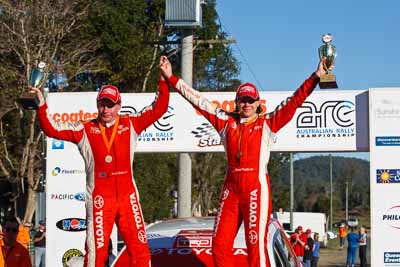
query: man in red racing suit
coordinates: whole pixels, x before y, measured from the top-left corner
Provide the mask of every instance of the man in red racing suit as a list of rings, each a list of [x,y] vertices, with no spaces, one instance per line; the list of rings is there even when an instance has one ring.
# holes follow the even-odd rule
[[[155,101],[140,112],[132,116],[118,114],[121,107],[121,99],[117,87],[109,85],[103,86],[97,97],[98,117],[88,122],[66,123],[54,122],[47,112],[47,105],[44,101],[43,96],[38,89],[31,88],[31,92],[35,92],[40,100],[38,116],[41,127],[47,136],[72,142],[77,145],[85,163],[86,175],[86,199],[87,229],[85,266],[104,267],[108,254],[108,244],[114,221],[126,244],[131,266],[151,267],[150,255],[145,232],[145,226],[139,201],[139,197],[133,176],[132,165],[137,139],[141,132],[156,121],[167,111],[169,99],[169,86],[163,78],[159,82],[159,90]],[[163,56],[159,62],[162,66]]]
[[[186,84],[183,80],[173,76],[170,64],[160,69],[175,89],[187,100],[212,124],[219,134],[225,149],[228,163],[225,181],[222,189],[218,214],[215,221],[213,242],[212,249],[215,267],[234,267],[232,253],[233,243],[239,227],[244,220],[245,235],[248,252],[248,262],[250,267],[259,267],[270,266],[267,250],[268,227],[271,211],[271,200],[270,181],[267,170],[271,146],[275,141],[275,136],[279,129],[286,125],[294,115],[296,110],[311,93],[319,81],[320,74],[325,72],[322,64],[325,58],[319,64],[318,68],[296,91],[293,95],[281,103],[273,112],[261,116],[259,94],[255,85],[248,83],[242,84],[238,89],[236,95],[236,112],[227,112],[214,105],[198,92]]]

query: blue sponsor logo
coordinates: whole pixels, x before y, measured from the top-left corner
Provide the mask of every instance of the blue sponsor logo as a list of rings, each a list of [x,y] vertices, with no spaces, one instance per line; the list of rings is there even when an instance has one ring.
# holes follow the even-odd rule
[[[52,140],[52,149],[64,149],[64,142],[63,140],[53,139]]]
[[[376,172],[376,179],[377,183],[400,183],[400,169],[377,169]]]
[[[394,263],[399,264],[400,262],[400,252],[384,252],[384,263]]]
[[[376,146],[400,146],[400,136],[379,136],[375,138],[376,144]]]
[[[57,228],[58,228],[61,230],[70,232],[85,231],[86,229],[86,220],[81,218],[68,218],[60,220],[56,224]]]
[[[79,192],[81,193],[77,193],[74,195],[74,199],[78,200],[79,201],[85,201],[85,193],[83,192]]]

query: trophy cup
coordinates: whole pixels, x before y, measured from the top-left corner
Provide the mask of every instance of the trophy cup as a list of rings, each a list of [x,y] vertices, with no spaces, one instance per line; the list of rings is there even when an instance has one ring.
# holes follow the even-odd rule
[[[323,57],[327,57],[324,65],[323,67],[327,72],[328,73],[321,76],[319,86],[321,89],[338,88],[335,75],[330,72],[330,68],[334,63],[337,53],[336,52],[336,47],[331,44],[331,43],[333,39],[332,35],[328,33],[323,35],[322,40],[324,43],[324,45],[320,46],[319,51],[319,56],[321,60]]]
[[[43,86],[45,76],[45,72],[44,70],[46,66],[45,62],[40,62],[37,67],[33,68],[30,74],[29,83],[30,86],[35,88],[39,88]],[[34,93],[26,92],[24,91],[20,96],[18,100],[18,101],[24,109],[33,110],[34,110],[38,109],[39,101],[36,94]]]

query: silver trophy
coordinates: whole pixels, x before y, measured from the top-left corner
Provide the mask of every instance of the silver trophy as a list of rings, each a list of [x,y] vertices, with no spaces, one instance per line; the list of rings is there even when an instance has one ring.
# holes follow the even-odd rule
[[[45,78],[45,69],[46,65],[44,62],[40,62],[37,66],[38,67],[33,68],[30,74],[29,81],[29,85],[32,87],[36,88],[40,88],[43,86]],[[19,102],[24,109],[33,110],[39,109],[38,108],[39,104],[39,100],[36,95],[37,94],[24,91],[19,98],[18,102]]]
[[[327,73],[321,76],[319,86],[321,89],[338,88],[338,86],[336,82],[336,77],[335,75],[331,73],[331,67],[333,66],[335,59],[337,55],[336,51],[336,47],[331,44],[331,43],[333,39],[332,35],[328,33],[323,35],[322,40],[324,43],[319,49],[319,56],[321,60],[324,56],[326,59],[324,66],[323,66]]]

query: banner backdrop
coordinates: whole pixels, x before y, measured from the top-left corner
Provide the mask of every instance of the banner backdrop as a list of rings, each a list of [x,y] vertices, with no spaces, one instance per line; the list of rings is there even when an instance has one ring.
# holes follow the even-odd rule
[[[292,121],[278,133],[277,142],[271,151],[368,151],[368,131],[357,132],[357,128],[367,129],[367,100],[365,91],[317,91],[297,111]],[[47,266],[64,266],[68,259],[76,255],[82,255],[84,251],[85,231],[86,227],[84,199],[85,180],[84,163],[75,145],[64,141],[47,138],[47,169],[46,173],[47,185]],[[168,112],[139,136],[136,152],[214,152],[223,151],[219,136],[207,121],[201,116],[178,94],[173,93],[170,100]],[[68,121],[89,120],[97,117],[96,99],[97,92],[85,92],[83,93],[50,93],[48,97],[49,111],[54,120]],[[150,104],[154,99],[155,93],[150,94],[122,94],[122,114],[138,112],[145,106]],[[267,112],[271,112],[281,101],[290,96],[293,92],[281,92],[261,92],[262,106]],[[205,93],[209,99],[222,108],[231,112],[234,108],[234,92],[225,93]]]
[[[388,89],[384,88],[378,89],[370,89],[369,93],[370,113],[370,164],[371,228],[371,266],[400,266],[400,200],[399,196],[400,188],[400,162],[399,158],[400,152],[400,88]]]

